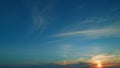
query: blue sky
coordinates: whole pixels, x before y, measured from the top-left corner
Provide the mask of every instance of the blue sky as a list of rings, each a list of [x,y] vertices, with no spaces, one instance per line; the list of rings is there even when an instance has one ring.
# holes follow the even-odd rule
[[[1,66],[3,64],[36,64],[49,63],[67,61],[74,61],[78,59],[82,58],[86,60],[90,60],[91,57],[102,54],[113,55],[118,58],[119,57],[120,57],[119,53],[120,47],[120,16],[120,1],[118,0],[1,0],[0,3],[0,56],[1,54],[0,59]]]

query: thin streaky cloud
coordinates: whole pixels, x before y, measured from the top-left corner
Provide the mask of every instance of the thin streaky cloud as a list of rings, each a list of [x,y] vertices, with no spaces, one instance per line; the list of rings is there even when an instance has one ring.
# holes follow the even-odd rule
[[[87,18],[79,23],[82,24],[91,24],[96,23],[100,24],[106,22],[107,21],[111,21],[112,19],[112,18],[105,16],[98,16],[100,17],[95,17]]]
[[[66,33],[64,32],[70,32],[75,31],[80,29],[81,31],[82,27],[80,26],[87,26],[88,24],[93,25],[91,24],[96,24],[96,26],[94,26],[90,27],[92,26],[89,27],[88,25],[89,29],[93,28],[93,29],[97,27],[97,28],[102,27],[98,25],[100,25],[108,23],[107,27],[108,26],[111,26],[109,25],[113,23],[114,25],[116,16],[112,16],[112,18],[110,13],[110,15],[98,16],[94,16],[85,18],[85,20],[83,17],[83,20],[79,20],[74,22],[74,26],[73,24],[69,24],[68,26],[62,28],[62,30],[60,32]],[[79,31],[76,32],[79,33]],[[112,9],[111,12],[112,14]],[[104,26],[103,25],[103,27],[104,27]],[[80,33],[81,33],[81,32],[80,31]],[[63,33],[63,35],[64,35],[64,34]]]
[[[56,35],[57,37],[61,37],[64,36],[62,37],[68,36],[70,36],[75,35],[73,36],[77,35],[78,37],[78,35],[90,37],[98,37],[105,36],[103,37],[111,36],[115,36],[119,37],[120,35],[120,31],[118,26],[116,27],[108,27],[96,29],[91,29],[78,31],[73,32],[63,33]]]

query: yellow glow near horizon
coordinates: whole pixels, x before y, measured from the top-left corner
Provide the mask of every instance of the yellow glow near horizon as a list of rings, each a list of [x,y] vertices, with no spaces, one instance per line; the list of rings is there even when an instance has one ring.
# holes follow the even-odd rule
[[[102,64],[101,63],[97,63],[97,67],[100,68],[102,68]]]
[[[94,62],[92,63],[96,64],[95,68],[102,68],[103,66],[102,67],[102,62],[98,60],[94,60]]]
[[[100,54],[100,55],[93,56],[90,61],[92,63],[97,65],[94,67],[99,68],[103,68],[103,65],[101,64],[104,64],[111,60],[113,56],[109,55]]]

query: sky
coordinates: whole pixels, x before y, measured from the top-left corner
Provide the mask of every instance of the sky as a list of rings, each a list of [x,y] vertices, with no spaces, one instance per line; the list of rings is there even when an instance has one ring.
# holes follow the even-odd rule
[[[85,63],[98,64],[99,67],[101,63],[102,63],[107,66],[114,65],[114,64],[120,66],[120,29],[120,0],[0,0],[0,66],[4,66],[3,65],[7,66],[11,65],[16,66],[23,65],[21,66],[30,65],[36,65],[49,64],[66,65],[82,63]]]

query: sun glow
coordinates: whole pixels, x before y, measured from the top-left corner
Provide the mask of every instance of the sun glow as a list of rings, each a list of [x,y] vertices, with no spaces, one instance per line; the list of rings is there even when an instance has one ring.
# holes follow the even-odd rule
[[[102,68],[102,64],[101,63],[97,63],[97,67],[100,68]]]
[[[95,64],[95,68],[103,68],[105,66],[102,64],[108,63],[106,62],[110,62],[108,61],[114,56],[108,55],[100,54],[102,55],[97,55],[92,57],[90,61],[91,61],[91,63]]]

